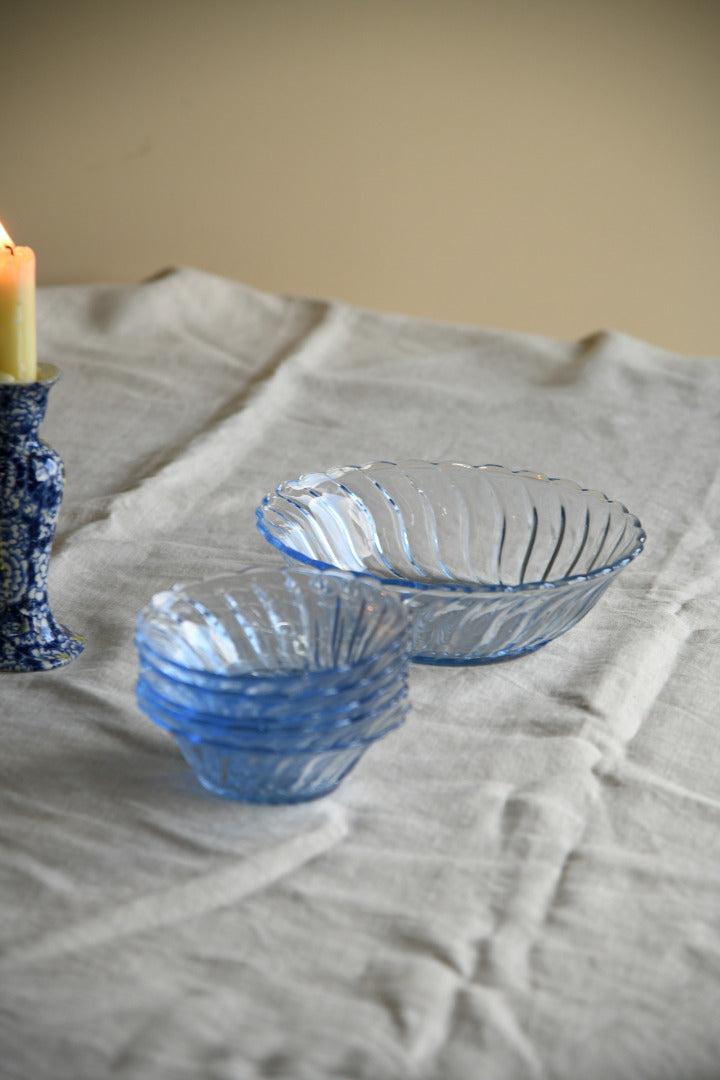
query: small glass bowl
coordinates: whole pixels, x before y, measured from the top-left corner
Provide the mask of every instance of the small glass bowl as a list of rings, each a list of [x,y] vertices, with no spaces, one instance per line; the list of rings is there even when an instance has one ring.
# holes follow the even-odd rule
[[[338,572],[320,574],[297,567],[253,567],[191,583],[182,583],[154,596],[138,617],[135,642],[141,656],[171,678],[221,692],[252,694],[293,695],[335,690],[375,676],[396,658],[402,663],[408,640],[407,614],[392,593],[371,581],[359,582],[355,575]]]
[[[140,685],[137,694],[138,705],[155,723],[178,736],[194,737],[233,749],[282,750],[288,751],[305,750],[325,751],[362,743],[368,743],[384,736],[402,723],[407,712],[407,686],[401,686],[374,707],[356,715],[352,720],[328,725],[303,726],[298,729],[280,725],[257,727],[215,722],[212,717],[177,710]]]
[[[141,656],[139,662],[139,674],[141,682],[174,708],[187,710],[194,713],[212,715],[218,722],[221,718],[234,723],[280,723],[289,726],[312,723],[318,716],[329,724],[337,716],[347,716],[364,707],[372,699],[390,688],[405,684],[407,677],[408,658],[407,649],[391,665],[377,673],[376,677],[359,679],[355,684],[338,687],[326,687],[316,694],[308,692],[293,694],[244,694],[230,690],[211,690],[171,679],[149,663],[146,656]]]
[[[413,661],[438,664],[481,664],[510,659],[534,651],[574,626],[591,608],[614,579],[643,549],[645,535],[638,519],[620,503],[571,482],[528,471],[512,471],[501,466],[413,461],[405,463],[375,462],[362,466],[337,467],[284,483],[264,498],[257,512],[258,529],[291,563],[302,563],[321,569],[341,569],[384,585],[403,600],[413,616]]]
[[[139,657],[138,706],[155,722],[172,732],[181,750],[202,783],[214,792],[251,802],[292,802],[318,797],[333,789],[371,744],[402,723],[407,711],[407,676],[410,642],[408,616],[399,600],[377,583],[337,572],[322,573],[304,568],[262,567],[175,587],[154,597],[139,615],[135,637]]]
[[[202,785],[214,794],[248,803],[273,804],[286,804],[306,801],[330,794],[359,761],[370,743],[358,743],[337,749],[297,751],[293,752],[273,749],[239,749],[198,737],[175,735],[180,751]]]

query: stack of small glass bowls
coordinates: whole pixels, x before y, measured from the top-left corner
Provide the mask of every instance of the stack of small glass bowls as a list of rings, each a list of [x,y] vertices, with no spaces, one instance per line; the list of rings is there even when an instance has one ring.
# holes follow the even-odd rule
[[[170,731],[203,786],[218,794],[254,803],[287,803],[316,798],[333,791],[372,743],[403,723],[407,710],[407,679],[411,637],[407,613],[398,598],[371,580],[334,572],[323,573],[305,568],[259,567],[172,588],[156,595],[138,616],[135,641],[139,656],[138,705],[153,721]]]

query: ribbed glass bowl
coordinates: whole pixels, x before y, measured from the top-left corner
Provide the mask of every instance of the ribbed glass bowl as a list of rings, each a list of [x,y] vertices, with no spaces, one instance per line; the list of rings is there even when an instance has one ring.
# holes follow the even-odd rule
[[[372,743],[402,723],[407,711],[407,677],[410,643],[408,614],[399,599],[377,582],[344,573],[318,571],[298,566],[253,568],[185,585],[157,594],[138,616],[135,640],[139,658],[137,705],[156,723],[170,731],[203,786],[217,793],[250,802],[294,802],[318,797],[332,790]]]
[[[618,574],[641,552],[646,538],[638,519],[621,504],[571,481],[490,465],[414,461],[403,463],[375,462],[360,466],[337,467],[283,483],[265,498],[257,511],[258,530],[292,563],[302,563],[321,569],[338,569],[373,579],[398,593],[413,615],[413,661],[440,664],[481,664],[510,659],[531,652],[573,627],[590,609]]]
[[[211,716],[176,709],[146,688],[138,686],[137,704],[155,723],[176,735],[190,737],[235,749],[275,750],[289,752],[311,750],[324,751],[377,740],[401,724],[407,712],[407,685],[403,684],[390,691],[345,722],[291,727],[277,723],[253,726],[217,721]]]
[[[322,750],[300,750],[292,752],[272,748],[258,749],[238,749],[223,742],[198,737],[174,734],[181,753],[204,788],[215,794],[249,803],[286,804],[306,801],[329,795],[361,759],[371,742],[357,742],[347,746]]]
[[[140,671],[153,686],[179,704],[232,716],[253,715],[278,709],[287,713],[287,701],[292,699],[294,713],[307,713],[354,699],[363,689],[370,689],[406,670],[408,663],[409,639],[407,632],[382,654],[355,666],[311,672],[300,677],[277,674],[272,677],[223,676],[214,672],[208,677],[202,672],[169,663],[148,648],[139,630],[136,639],[140,662]]]
[[[245,696],[241,694],[215,692],[185,684],[177,684],[158,673],[140,658],[137,692],[162,702],[170,708],[201,721],[206,718],[215,724],[256,729],[287,728],[291,731],[299,727],[347,724],[357,715],[379,705],[386,698],[407,685],[407,652],[404,664],[371,680],[360,680],[355,686],[315,695]]]
[[[409,642],[407,613],[394,594],[374,581],[339,572],[321,574],[297,565],[292,567],[253,567],[191,583],[181,583],[154,596],[137,617],[135,642],[140,658],[170,681],[222,694],[297,698],[306,695],[334,694],[340,689],[353,689],[360,681],[376,679],[390,667],[406,665]]]

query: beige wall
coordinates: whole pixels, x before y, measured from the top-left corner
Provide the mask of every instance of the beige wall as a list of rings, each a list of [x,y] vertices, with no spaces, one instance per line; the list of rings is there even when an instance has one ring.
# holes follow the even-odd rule
[[[191,264],[268,290],[337,297],[365,306],[570,338],[609,326],[685,352],[720,354],[720,5],[714,0],[525,0],[183,0],[6,0],[2,7],[3,96],[0,100],[0,216],[16,240],[36,248],[41,282],[135,281],[171,264]]]

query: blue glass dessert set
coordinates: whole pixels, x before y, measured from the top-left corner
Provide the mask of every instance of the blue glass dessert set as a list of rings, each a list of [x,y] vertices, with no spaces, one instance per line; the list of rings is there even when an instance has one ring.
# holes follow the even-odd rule
[[[622,504],[571,482],[498,466],[416,461],[333,468],[282,483],[256,509],[259,532],[283,555],[283,565],[254,568],[175,587],[152,598],[138,617],[135,640],[139,659],[137,704],[153,721],[170,732],[201,783],[212,792],[254,803],[290,803],[316,798],[332,791],[372,744],[402,724],[408,710],[408,663],[452,665],[489,664],[529,654],[574,626],[645,545],[641,523]],[[46,575],[63,486],[62,460],[36,434],[58,369],[46,367],[33,384],[0,384],[0,671],[32,671],[66,664],[83,650],[82,639],[54,620],[48,604]]]
[[[416,461],[335,468],[286,482],[264,498],[256,513],[259,532],[283,555],[284,565],[259,567],[172,588],[155,596],[139,615],[135,638],[139,658],[138,705],[153,721],[171,732],[202,785],[218,794],[256,803],[288,803],[317,798],[333,790],[372,744],[402,724],[408,709],[408,663],[459,665],[495,663],[529,654],[571,628],[586,614],[621,571],[642,552],[645,536],[639,521],[622,504],[571,482],[496,466]]]
[[[142,711],[173,734],[181,751],[203,785],[216,793],[255,802],[291,802],[318,797],[332,791],[372,743],[403,723],[407,708],[409,643],[406,614],[400,602],[386,590],[350,575],[318,573],[307,568],[257,567],[183,586],[156,595],[140,614],[135,635],[140,665],[136,696]]]

